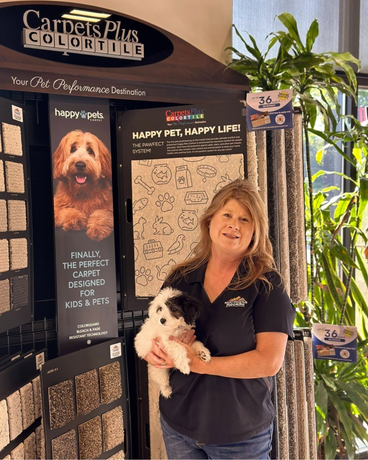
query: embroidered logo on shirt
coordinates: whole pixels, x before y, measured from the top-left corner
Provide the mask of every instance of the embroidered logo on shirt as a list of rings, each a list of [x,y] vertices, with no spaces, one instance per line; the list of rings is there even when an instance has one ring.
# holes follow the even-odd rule
[[[239,296],[238,297],[228,300],[230,301],[225,302],[226,308],[233,307],[244,307],[248,302],[243,298]]]

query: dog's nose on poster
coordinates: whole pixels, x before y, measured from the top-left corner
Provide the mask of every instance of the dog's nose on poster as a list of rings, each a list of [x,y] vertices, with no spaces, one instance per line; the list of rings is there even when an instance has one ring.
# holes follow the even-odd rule
[[[78,171],[83,171],[86,167],[86,163],[81,161],[79,161],[75,163],[75,166]]]
[[[165,324],[166,323],[166,319],[165,318],[161,318],[160,321],[161,324]]]

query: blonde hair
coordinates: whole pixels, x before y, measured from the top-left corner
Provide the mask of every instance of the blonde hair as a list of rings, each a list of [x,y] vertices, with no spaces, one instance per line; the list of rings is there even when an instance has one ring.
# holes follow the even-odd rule
[[[218,211],[224,207],[229,200],[234,199],[247,209],[254,224],[254,233],[251,241],[243,256],[243,260],[238,269],[237,276],[229,288],[234,290],[246,288],[258,280],[264,281],[269,289],[271,285],[265,274],[271,271],[277,272],[272,252],[272,246],[268,236],[268,219],[265,206],[255,186],[247,180],[238,179],[224,187],[214,196],[211,203],[200,219],[200,240],[193,252],[193,257],[176,265],[167,278],[173,280],[178,277],[184,276],[184,277],[201,266],[209,260],[211,255],[211,241],[208,229],[210,223],[213,217]],[[245,276],[239,273],[243,267]]]

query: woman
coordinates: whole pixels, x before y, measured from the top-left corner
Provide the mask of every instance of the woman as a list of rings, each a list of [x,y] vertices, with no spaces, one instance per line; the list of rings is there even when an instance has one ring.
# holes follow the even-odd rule
[[[191,371],[188,376],[173,369],[170,380],[173,391],[171,398],[160,400],[161,422],[168,458],[221,458],[268,459],[271,448],[273,421],[276,412],[271,399],[273,376],[277,373],[283,361],[288,336],[292,336],[292,329],[295,311],[282,285],[281,277],[276,271],[269,239],[267,217],[263,203],[256,189],[250,183],[239,179],[221,189],[215,196],[201,219],[201,237],[193,258],[176,266],[165,282],[165,286],[170,286],[186,292],[200,300],[202,305],[201,314],[196,323],[196,336],[211,351],[212,359],[208,364],[195,355],[190,347],[194,339],[193,332],[186,337],[181,337],[180,343],[187,349]],[[148,362],[158,367],[173,368],[173,362],[158,341],[154,341],[152,350],[146,358]]]

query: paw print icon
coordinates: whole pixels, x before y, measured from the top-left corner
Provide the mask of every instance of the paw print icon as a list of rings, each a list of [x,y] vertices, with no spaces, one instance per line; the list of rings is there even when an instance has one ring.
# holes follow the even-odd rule
[[[160,208],[162,212],[167,212],[172,210],[173,208],[173,204],[175,200],[175,198],[168,193],[163,194],[165,195],[160,194],[158,197],[157,201],[155,202],[156,206]]]

